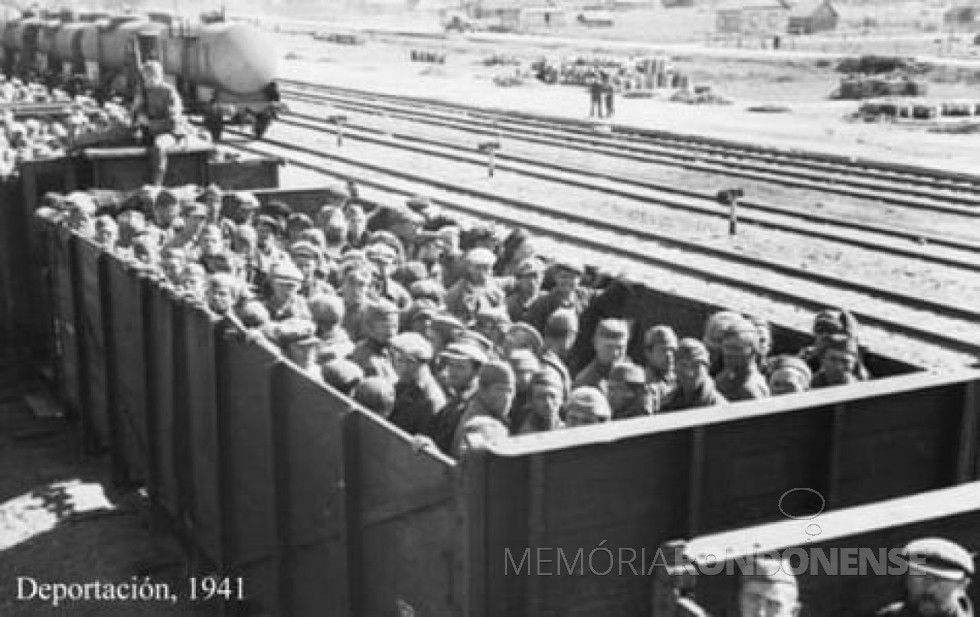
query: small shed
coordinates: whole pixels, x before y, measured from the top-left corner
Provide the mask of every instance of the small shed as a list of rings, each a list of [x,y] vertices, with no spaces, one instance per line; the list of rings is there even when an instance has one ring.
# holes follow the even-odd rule
[[[829,0],[802,0],[799,4],[795,5],[789,13],[789,32],[797,34],[811,34],[819,32],[831,31],[836,29],[839,21],[839,13]]]
[[[522,9],[520,16],[521,28],[557,28],[564,27],[567,23],[567,14],[564,9],[551,6],[546,7],[531,7]]]
[[[695,3],[694,0],[662,0],[662,4],[664,8],[681,8],[694,7]]]
[[[720,5],[716,12],[716,32],[719,34],[752,36],[757,35],[771,35],[785,32],[788,24],[789,10],[789,5],[782,0],[752,0],[747,3],[735,2],[731,1]]]

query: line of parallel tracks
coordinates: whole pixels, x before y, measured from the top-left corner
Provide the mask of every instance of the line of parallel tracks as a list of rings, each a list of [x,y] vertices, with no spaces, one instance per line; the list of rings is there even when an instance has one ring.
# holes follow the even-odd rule
[[[314,114],[288,114],[275,135],[259,143],[238,147],[252,152],[280,156],[296,166],[339,178],[353,180],[386,203],[417,193],[431,194],[440,207],[514,226],[522,226],[537,234],[605,255],[783,303],[812,313],[828,305],[862,306],[856,313],[864,324],[889,336],[912,340],[959,354],[980,355],[980,312],[971,305],[952,305],[857,281],[851,281],[735,251],[671,237],[664,234],[527,199],[509,197],[426,173],[424,163],[410,169],[381,163],[375,158],[344,154],[337,148],[322,147],[333,141],[333,128]],[[973,273],[979,270],[974,245],[942,238],[928,240],[951,250],[948,255],[931,255],[915,248],[896,246],[886,227],[872,231],[885,237],[875,238],[866,226],[846,224],[840,229],[821,233],[838,241],[849,225],[854,245],[926,260]],[[629,193],[651,189],[641,183],[624,183],[620,177],[597,180],[582,169],[557,169],[537,161],[502,159],[499,169],[565,183],[579,182],[604,191],[617,190],[635,199],[661,199]],[[482,166],[483,158],[470,152],[466,156],[444,144],[431,143],[414,136],[378,135],[370,129],[349,126],[359,140],[388,147],[409,148],[420,155],[445,157]],[[757,225],[813,235],[815,224],[830,224],[811,214],[808,222],[793,221],[784,208],[778,211],[760,209],[746,217]],[[672,205],[712,216],[726,216],[719,207],[677,202]],[[587,184],[608,181],[608,185]]]

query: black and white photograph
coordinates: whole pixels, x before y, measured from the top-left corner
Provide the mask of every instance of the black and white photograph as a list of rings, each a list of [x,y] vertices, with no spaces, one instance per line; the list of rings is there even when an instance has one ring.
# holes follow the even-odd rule
[[[980,536],[980,0],[1,0],[0,5],[0,617],[973,617]]]

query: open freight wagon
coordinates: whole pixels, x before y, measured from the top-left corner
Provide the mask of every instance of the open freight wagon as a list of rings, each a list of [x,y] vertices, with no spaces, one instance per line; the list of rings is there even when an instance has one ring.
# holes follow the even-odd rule
[[[14,308],[47,350],[59,395],[94,447],[109,450],[117,478],[146,483],[154,513],[185,540],[198,568],[246,578],[251,608],[280,616],[333,615],[654,615],[654,576],[598,572],[589,566],[580,574],[540,575],[542,566],[554,573],[558,548],[570,560],[582,550],[586,558],[597,548],[653,553],[667,541],[782,520],[778,503],[787,490],[805,486],[823,495],[828,512],[976,480],[980,370],[940,376],[874,353],[867,360],[880,379],[856,385],[717,408],[513,439],[470,455],[461,463],[416,446],[408,435],[298,371],[288,361],[79,236],[30,215],[44,191],[68,189],[49,163],[23,165],[20,180],[2,187],[28,242],[15,257],[29,277],[10,289],[30,304]],[[672,322],[681,334],[699,333],[704,318],[718,307],[639,285],[627,285],[629,292],[605,308],[633,317],[637,326]],[[271,190],[258,192],[308,212],[330,199],[330,192]],[[775,347],[808,340],[804,333],[776,326]]]

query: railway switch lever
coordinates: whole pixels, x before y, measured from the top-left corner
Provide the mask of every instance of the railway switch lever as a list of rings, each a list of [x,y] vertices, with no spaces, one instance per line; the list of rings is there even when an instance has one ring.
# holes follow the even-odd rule
[[[495,167],[495,152],[502,147],[499,141],[489,141],[480,143],[477,151],[488,154],[488,176],[493,178]]]
[[[347,115],[343,114],[337,114],[335,115],[331,115],[327,117],[328,122],[335,125],[336,129],[337,146],[340,147],[343,145],[343,128],[348,119]]]
[[[716,194],[716,199],[720,204],[729,206],[729,234],[733,236],[737,235],[738,219],[738,214],[737,210],[739,201],[744,195],[744,190],[740,188],[733,188],[720,191]]]

